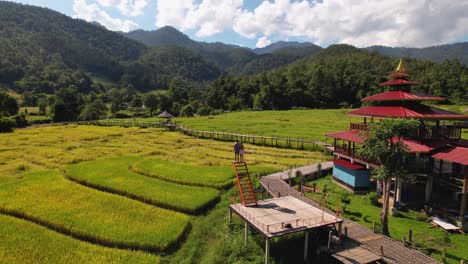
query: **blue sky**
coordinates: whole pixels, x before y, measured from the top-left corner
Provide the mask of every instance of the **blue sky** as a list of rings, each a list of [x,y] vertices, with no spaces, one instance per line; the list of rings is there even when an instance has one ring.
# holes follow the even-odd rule
[[[420,47],[450,43],[468,40],[468,0],[415,0],[411,1],[405,0],[381,1],[373,0],[213,0],[54,0],[16,0],[15,2],[47,7],[70,16],[90,21],[96,21],[111,30],[129,31],[136,29],[154,30],[165,25],[174,26],[195,40],[211,42],[217,41],[251,47],[262,47],[276,41],[309,41],[324,47],[334,43],[345,43],[361,47],[373,45]]]

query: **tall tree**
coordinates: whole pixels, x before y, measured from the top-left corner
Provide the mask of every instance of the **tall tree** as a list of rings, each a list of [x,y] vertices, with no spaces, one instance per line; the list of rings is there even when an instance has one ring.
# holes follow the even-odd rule
[[[81,96],[78,94],[77,87],[72,85],[68,88],[62,88],[56,92],[56,101],[53,110],[53,121],[55,122],[70,121],[77,120],[80,113],[81,104],[82,100]]]
[[[19,107],[17,102],[15,98],[11,96],[6,93],[0,91],[0,116],[10,116],[14,115],[18,113]]]
[[[383,204],[380,216],[383,234],[389,235],[388,222],[389,204],[390,184],[391,178],[402,179],[406,172],[404,167],[407,156],[407,147],[403,142],[403,138],[409,136],[417,130],[419,124],[417,120],[405,119],[393,119],[389,120],[383,120],[379,122],[370,123],[368,133],[362,147],[358,152],[371,160],[381,165],[376,171],[378,179],[383,182]]]

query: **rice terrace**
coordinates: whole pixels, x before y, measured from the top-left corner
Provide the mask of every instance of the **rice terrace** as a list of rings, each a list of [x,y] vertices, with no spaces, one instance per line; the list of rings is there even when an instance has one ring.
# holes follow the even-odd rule
[[[338,264],[464,264],[468,262],[468,13],[468,0],[455,1],[247,0],[77,0],[55,1],[29,0],[0,0],[0,264],[101,263],[228,264],[252,263],[279,264],[311,263]]]

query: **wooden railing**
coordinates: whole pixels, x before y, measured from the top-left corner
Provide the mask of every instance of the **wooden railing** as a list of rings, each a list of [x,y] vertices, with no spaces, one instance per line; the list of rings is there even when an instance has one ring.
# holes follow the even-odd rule
[[[350,130],[356,130],[363,131],[367,131],[368,127],[368,125],[363,123],[352,123],[351,121],[350,126]]]
[[[462,129],[460,127],[454,126],[439,126],[441,127],[424,128],[420,128],[415,137],[422,139],[457,139],[461,138]]]

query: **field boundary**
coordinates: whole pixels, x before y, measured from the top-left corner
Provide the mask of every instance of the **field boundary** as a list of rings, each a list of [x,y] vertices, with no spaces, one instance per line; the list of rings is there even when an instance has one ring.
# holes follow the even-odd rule
[[[148,121],[144,122],[136,120],[96,120],[92,121],[80,121],[75,123],[79,125],[115,126],[125,127],[162,128],[172,131],[176,131],[189,136],[205,139],[210,139],[222,141],[239,141],[256,145],[292,149],[318,151],[323,151],[332,145],[325,142],[287,137],[263,136],[249,134],[202,130],[193,129],[176,123],[169,123]]]

